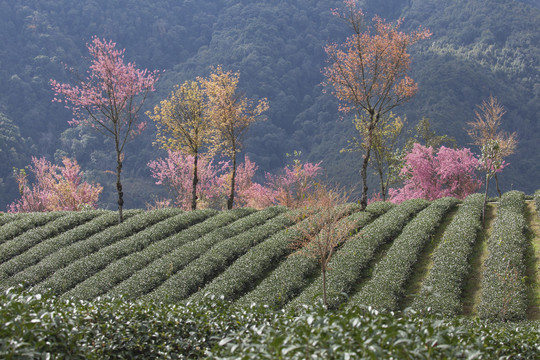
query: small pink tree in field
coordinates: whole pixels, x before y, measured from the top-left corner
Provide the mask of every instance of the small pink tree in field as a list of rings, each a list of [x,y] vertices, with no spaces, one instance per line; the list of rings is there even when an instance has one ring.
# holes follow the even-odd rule
[[[476,172],[479,164],[478,160],[469,149],[452,149],[443,146],[437,151],[431,147],[426,147],[415,142],[412,150],[405,158],[405,165],[399,174],[405,179],[403,189],[390,189],[390,202],[401,202],[408,199],[417,198],[424,198],[430,200],[448,196],[456,197],[462,199],[468,195],[475,192],[482,184],[478,178]]]
[[[49,162],[44,158],[39,158],[32,157],[32,164],[29,168],[30,172],[34,174],[35,180],[34,186],[29,186],[28,179],[26,171],[22,170],[15,173],[16,178],[21,196],[21,199],[9,205],[8,212],[31,212],[54,211],[77,211],[86,208],[96,208],[99,195],[103,189],[99,184],[93,185],[82,181],[83,174],[80,170],[80,168],[76,161],[65,158],[63,160],[63,167],[55,165]]]
[[[121,174],[124,155],[124,147],[128,140],[143,131],[145,127],[145,122],[138,122],[138,113],[143,104],[149,91],[153,91],[158,77],[156,72],[150,72],[138,69],[134,63],[124,63],[124,50],[117,50],[114,42],[93,37],[92,42],[87,47],[93,59],[86,79],[80,81],[78,85],[63,84],[51,79],[51,86],[57,96],[62,96],[63,100],[56,98],[52,101],[64,102],[67,108],[71,109],[74,117],[69,123],[73,125],[86,125],[95,129],[104,135],[114,140],[117,164],[116,169],[117,180],[116,185],[118,196],[119,222],[123,222],[123,194],[121,180]]]
[[[166,186],[172,198],[175,205],[185,210],[192,210],[192,190],[193,184],[192,177],[194,164],[192,155],[187,155],[179,151],[168,150],[168,156],[149,162],[148,165],[151,169],[152,175],[156,180],[156,184]],[[199,179],[197,189],[197,201],[204,207],[221,207],[220,204],[225,201],[226,192],[227,176],[230,166],[228,162],[221,162],[216,165],[213,160],[206,157],[200,157],[198,165],[198,175]]]

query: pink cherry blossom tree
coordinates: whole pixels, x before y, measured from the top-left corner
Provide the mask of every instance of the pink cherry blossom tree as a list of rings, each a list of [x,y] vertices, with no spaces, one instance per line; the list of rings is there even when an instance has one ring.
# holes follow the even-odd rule
[[[69,123],[73,125],[86,125],[92,127],[102,134],[114,140],[117,164],[116,169],[117,180],[116,185],[118,196],[119,222],[123,222],[123,194],[121,180],[121,174],[124,155],[124,147],[128,140],[143,131],[146,123],[138,121],[138,114],[149,92],[154,90],[154,86],[158,78],[158,73],[138,69],[134,63],[124,63],[124,50],[117,50],[114,42],[93,37],[92,42],[87,44],[92,60],[87,77],[74,85],[60,83],[51,79],[51,86],[56,95],[63,99],[56,98],[52,101],[63,102],[73,113],[73,118]]]
[[[405,156],[405,164],[400,174],[404,181],[403,187],[399,189],[389,189],[390,201],[398,203],[408,199],[417,198],[423,198],[431,200],[447,196],[456,197],[462,199],[474,192],[483,184],[478,178],[476,172],[480,162],[468,148],[460,149],[452,149],[443,146],[438,150],[415,143],[411,152]]]
[[[64,158],[62,162],[64,166],[58,166],[49,162],[44,158],[39,158],[32,157],[32,163],[29,167],[29,171],[34,175],[35,181],[32,186],[29,185],[28,176],[24,169],[17,172],[15,174],[21,196],[21,198],[8,206],[8,212],[32,212],[55,211],[78,211],[87,208],[96,208],[99,195],[103,189],[99,184],[93,185],[82,181],[83,174],[77,162],[68,158]]]

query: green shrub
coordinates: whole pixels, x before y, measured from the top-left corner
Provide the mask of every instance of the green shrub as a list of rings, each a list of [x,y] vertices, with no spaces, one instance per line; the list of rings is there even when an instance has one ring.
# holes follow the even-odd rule
[[[169,278],[206,252],[214,245],[229,238],[247,231],[252,228],[263,224],[269,219],[274,217],[279,213],[273,208],[254,212],[254,209],[238,209],[226,213],[230,216],[238,216],[240,219],[227,226],[217,229],[210,233],[192,242],[190,242],[155,261],[134,274],[109,292],[110,296],[124,296],[128,298],[137,298],[146,294],[158,287]]]
[[[61,294],[68,290],[87,277],[84,265],[90,255],[103,249],[121,240],[139,232],[156,223],[179,213],[179,209],[163,209],[145,212],[130,218],[115,226],[111,227],[84,240],[71,245],[56,252],[45,258],[37,264],[29,268],[24,271],[28,285],[32,285],[36,284],[37,291],[44,292],[50,290],[55,294]],[[80,272],[74,272],[74,268],[78,268]],[[91,267],[93,264],[87,264]]]
[[[22,234],[27,231],[45,224],[67,214],[67,212],[44,212],[42,213],[31,213],[21,214],[12,221],[5,224],[0,227],[0,244],[1,244]]]
[[[293,224],[293,221],[287,213],[278,215],[264,224],[225,240],[218,243],[204,254],[192,262],[180,271],[174,274],[150,294],[146,295],[143,299],[151,299],[172,301],[172,302],[184,299],[192,294],[222,272],[239,257],[246,253],[249,249],[264,241],[274,234]],[[278,213],[282,213],[287,209],[280,207],[274,207],[274,211]]]
[[[205,298],[201,303],[177,304],[150,302],[131,302],[124,299],[102,299],[90,302],[66,300],[24,292],[19,288],[0,294],[0,359],[36,358],[105,359],[184,359],[188,358],[223,359],[344,359],[387,358],[406,359],[417,358],[534,359],[540,357],[540,327],[538,322],[494,325],[483,321],[458,318],[447,320],[434,317],[420,317],[414,314],[379,313],[354,307],[348,311],[328,311],[321,306],[307,307],[300,313],[274,311],[267,307],[235,308],[217,298]]]
[[[246,306],[252,303],[265,304],[275,307],[281,308],[289,301],[298,294],[300,290],[306,286],[310,277],[320,268],[318,262],[314,259],[296,254],[291,255],[279,264],[279,266],[270,273],[262,280],[258,286],[237,301],[237,305]],[[350,219],[355,221],[357,229],[361,229],[368,224],[375,218],[382,215],[394,205],[387,202],[378,202],[368,205],[365,212],[358,212],[350,215]]]
[[[412,273],[413,268],[422,250],[431,238],[449,210],[459,202],[454,198],[443,198],[434,201],[406,225],[401,233],[394,241],[382,260],[376,264],[371,278],[349,301],[349,308],[353,305],[359,305],[363,304],[381,310],[393,311],[398,310],[400,301],[403,297],[406,283]]]
[[[539,216],[540,216],[540,190],[537,190],[534,195],[534,199],[537,211]]]
[[[46,240],[32,247],[22,254],[11,259],[0,265],[0,290],[4,290],[11,287],[23,284],[33,285],[50,274],[43,265],[42,260],[49,257],[54,258],[53,254],[78,242],[86,239],[102,231],[111,226],[118,224],[118,216],[116,212],[108,211],[87,223],[65,232],[55,237]],[[124,214],[125,219],[140,213],[140,210],[127,210]]]
[[[63,297],[89,300],[105,293],[121,281],[127,278],[164,253],[164,251],[151,251],[158,249],[158,245],[172,235],[180,233],[216,214],[217,210],[207,209],[197,211],[185,212],[160,222],[142,231],[103,249],[85,258],[69,267],[65,270],[75,273],[82,273],[85,277],[73,288],[64,294]]]
[[[414,215],[427,206],[430,202],[420,199],[406,201],[395,207],[365,227],[360,233],[349,240],[336,252],[329,264],[329,270],[327,274],[328,303],[329,307],[336,307],[344,301],[343,294],[349,294],[379,247],[395,238]],[[309,286],[304,289],[300,295],[287,304],[285,308],[298,308],[305,304],[311,304],[321,293],[321,279],[317,277]]]
[[[525,280],[525,254],[527,247],[527,241],[526,233],[527,227],[524,213],[525,209],[524,194],[515,190],[504,194],[501,199],[491,235],[488,241],[488,256],[485,262],[485,269],[481,284],[481,299],[478,309],[478,313],[481,318],[488,319],[515,320],[526,319],[527,299]]]
[[[39,243],[44,241],[61,233],[67,231],[92,219],[101,214],[101,212],[95,211],[89,211],[87,212],[67,212],[62,216],[43,225],[32,229],[10,240],[0,244],[0,264],[20,254]]]
[[[482,216],[483,198],[482,194],[472,194],[465,199],[452,220],[445,230],[440,243],[433,253],[433,265],[426,277],[419,293],[413,303],[413,308],[422,312],[428,311],[448,315],[459,315],[462,311],[462,294],[466,278],[470,272],[470,262],[474,245],[477,240],[477,236],[482,227]]]

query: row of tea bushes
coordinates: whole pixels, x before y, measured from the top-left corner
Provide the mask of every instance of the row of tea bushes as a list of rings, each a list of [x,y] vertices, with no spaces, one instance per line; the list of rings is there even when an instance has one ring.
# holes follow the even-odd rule
[[[22,284],[34,285],[52,273],[45,270],[42,260],[51,257],[57,252],[101,232],[110,227],[118,224],[118,216],[116,212],[106,211],[101,215],[82,225],[51,238],[45,240],[29,249],[23,253],[5,262],[0,265],[0,289],[4,290],[9,287]],[[134,215],[142,213],[140,210],[128,210],[123,213],[126,220]]]
[[[274,207],[270,209],[280,214],[263,224],[218,243],[184,268],[170,277],[162,284],[152,292],[141,298],[145,300],[162,300],[166,299],[173,302],[185,299],[201,288],[208,282],[221,273],[237,259],[244,254],[250,249],[258,244],[263,242],[276,233],[292,225],[294,222],[286,208],[282,207]]]
[[[482,227],[482,220],[483,194],[472,194],[463,201],[456,214],[446,229],[438,246],[433,253],[433,265],[423,283],[420,291],[413,303],[413,309],[422,312],[428,311],[452,316],[462,313],[462,302],[461,298],[466,278],[471,269],[470,262],[474,246],[477,240],[478,234]]]
[[[376,264],[371,279],[349,300],[348,307],[365,304],[379,310],[395,311],[399,309],[400,302],[403,298],[405,286],[413,271],[413,267],[417,262],[421,252],[433,236],[446,215],[459,201],[454,198],[443,198],[434,201],[407,224],[401,233],[394,241],[382,260]]]
[[[245,306],[252,303],[265,304],[275,307],[280,308],[298,294],[300,290],[308,284],[308,279],[316,272],[319,267],[317,260],[309,257],[303,256],[297,252],[292,254],[259,283],[257,287],[238,300],[236,305]],[[368,205],[365,212],[357,212],[349,216],[349,219],[355,222],[357,229],[361,229],[372,221],[377,217],[380,216],[390,209],[394,205],[388,202],[379,202]]]
[[[149,293],[158,287],[169,278],[193,261],[198,258],[216,244],[229,238],[235,236],[252,228],[261,225],[278,214],[275,209],[270,208],[255,212],[255,209],[236,209],[225,213],[226,217],[217,216],[208,220],[210,221],[216,218],[218,223],[231,220],[235,221],[226,226],[217,228],[213,231],[205,235],[174,250],[149,264],[115,287],[108,292],[108,296],[124,296],[131,299],[138,298]]]
[[[180,214],[182,211],[175,209],[161,209],[141,213],[126,220],[122,223],[104,230],[84,240],[63,248],[56,252],[45,258],[39,263],[23,271],[32,273],[32,281],[29,285],[37,284],[36,287],[37,291],[45,292],[50,290],[55,294],[61,294],[68,290],[87,277],[86,269],[83,265],[87,262],[88,257],[95,253],[112,245],[170,217]]]
[[[534,199],[537,211],[539,216],[540,216],[540,190],[537,190],[534,195]]]
[[[160,222],[130,237],[115,243],[79,261],[80,265],[74,266],[71,270],[75,273],[85,273],[84,281],[80,282],[73,288],[65,293],[62,297],[90,300],[109,291],[113,286],[126,279],[134,272],[140,269],[164,253],[160,251],[154,252],[155,247],[151,247],[178,233],[182,234],[186,230],[217,214],[217,210],[207,209],[182,213]]]
[[[41,213],[37,213],[21,214],[20,216],[2,215],[2,219],[5,217],[11,219],[0,227],[0,244],[12,239],[22,234],[27,231],[46,224],[49,222],[54,220],[67,214],[69,212],[45,212]]]
[[[1,244],[0,245],[0,264],[22,253],[43,241],[83,224],[90,220],[103,213],[99,211],[89,211],[87,212],[67,212],[62,216],[45,224],[45,225],[33,228],[16,237]]]
[[[310,230],[319,231],[317,218],[322,214],[317,213],[309,215],[296,225],[281,231],[251,249],[237,260],[222,273],[200,291],[196,293],[187,300],[192,301],[199,301],[205,296],[222,296],[227,300],[235,300],[243,294],[249,291],[252,287],[263,279],[275,266],[283,261],[285,257],[293,251],[291,245],[294,240],[303,237],[303,232],[298,228],[304,226],[309,226]],[[353,211],[359,209],[359,206],[349,204],[334,209],[339,217],[346,217]],[[296,213],[291,211],[290,215],[294,218]]]
[[[511,191],[504,194],[501,198],[492,233],[488,241],[488,256],[485,262],[485,269],[481,285],[481,299],[478,308],[479,317],[486,319],[517,320],[526,319],[527,301],[525,278],[525,254],[528,244],[526,233],[527,228],[525,216],[525,208],[524,193],[515,191]]]
[[[478,320],[455,319],[451,320],[411,315],[380,313],[354,308],[348,311],[327,311],[321,307],[311,307],[298,314],[272,310],[267,307],[238,308],[230,307],[219,299],[211,298],[199,303],[177,304],[150,302],[131,302],[124,299],[85,301],[61,300],[47,296],[21,292],[19,288],[0,295],[0,359],[46,359],[50,358],[89,359],[244,359],[365,359],[394,358],[398,359],[459,358],[490,359],[497,358],[534,359],[540,357],[540,331],[538,323],[524,323],[517,325],[491,324]]]
[[[406,201],[395,207],[365,227],[358,234],[347,241],[334,255],[330,261],[328,266],[330,270],[327,274],[328,305],[332,308],[341,304],[344,300],[343,294],[349,294],[354,286],[361,277],[363,272],[380,247],[397,237],[403,228],[415,215],[429,204],[427,200],[417,199]],[[286,305],[286,309],[299,308],[304,304],[310,304],[323,293],[321,288],[322,280],[320,275],[294,299]]]

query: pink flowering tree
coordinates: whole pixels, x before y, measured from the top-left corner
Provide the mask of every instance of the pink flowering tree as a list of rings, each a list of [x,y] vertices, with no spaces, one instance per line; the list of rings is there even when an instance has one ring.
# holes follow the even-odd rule
[[[389,189],[390,201],[398,203],[408,199],[417,198],[424,198],[430,200],[448,196],[456,197],[462,199],[468,195],[475,192],[482,184],[475,173],[480,162],[469,149],[452,149],[443,146],[438,150],[415,143],[411,152],[405,156],[405,164],[400,173],[401,177],[405,179],[402,189]]]
[[[64,158],[62,162],[64,166],[58,166],[49,162],[44,158],[37,158],[33,157],[29,170],[34,175],[35,181],[32,186],[29,185],[28,176],[24,169],[18,171],[15,174],[21,196],[21,198],[8,206],[8,212],[20,212],[67,211],[76,211],[91,208],[96,208],[99,195],[103,189],[99,184],[93,185],[82,181],[83,174],[77,162],[68,158]]]
[[[298,159],[294,159],[292,164],[285,167],[282,172],[276,175],[266,174],[266,186],[272,198],[272,202],[278,204],[292,208],[298,208],[303,206],[309,199],[312,194],[316,189],[316,178],[321,172],[321,162],[314,164],[309,162],[303,163]],[[294,155],[300,155],[296,151]]]
[[[92,42],[87,44],[92,60],[87,77],[75,85],[59,83],[51,79],[51,86],[56,95],[63,99],[56,98],[52,101],[63,102],[73,113],[73,118],[69,123],[73,125],[86,125],[95,129],[104,135],[114,140],[117,164],[116,169],[117,180],[116,185],[118,196],[119,222],[123,222],[123,194],[121,180],[121,174],[124,155],[124,147],[128,140],[143,131],[146,123],[138,121],[138,114],[149,92],[154,90],[154,86],[158,78],[157,73],[138,69],[134,63],[124,63],[124,50],[117,50],[114,42],[93,37]]]
[[[156,184],[165,186],[173,198],[173,203],[177,206],[185,210],[192,210],[192,190],[193,184],[192,177],[194,164],[192,155],[187,155],[179,151],[168,150],[168,156],[149,162],[148,165],[151,170],[152,175],[156,180]],[[220,208],[226,197],[226,187],[230,164],[227,162],[220,162],[216,165],[213,160],[206,157],[200,157],[198,164],[198,183],[196,197],[200,207],[209,207]]]

